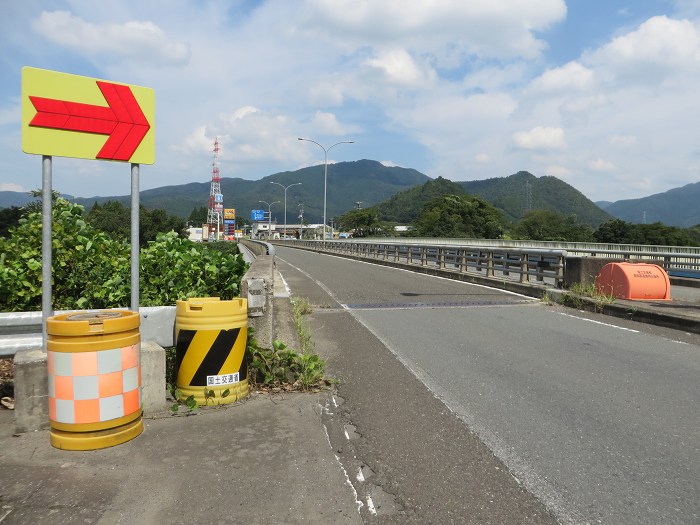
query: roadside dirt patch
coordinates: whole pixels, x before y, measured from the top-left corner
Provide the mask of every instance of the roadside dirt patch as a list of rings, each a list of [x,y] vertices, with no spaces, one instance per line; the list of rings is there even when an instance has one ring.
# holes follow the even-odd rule
[[[14,379],[13,358],[4,358],[0,360],[0,398],[7,397],[14,398]]]

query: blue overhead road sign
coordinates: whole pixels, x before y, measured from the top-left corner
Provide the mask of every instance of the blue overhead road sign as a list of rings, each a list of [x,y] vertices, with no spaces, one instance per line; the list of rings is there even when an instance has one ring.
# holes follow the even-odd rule
[[[264,221],[264,210],[251,210],[251,220],[254,221]]]

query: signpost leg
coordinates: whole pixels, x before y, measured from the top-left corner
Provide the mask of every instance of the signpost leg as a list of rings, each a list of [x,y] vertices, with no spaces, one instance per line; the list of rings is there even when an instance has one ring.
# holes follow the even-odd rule
[[[131,310],[135,312],[139,311],[140,284],[139,279],[140,264],[139,262],[140,252],[139,229],[139,213],[140,209],[139,194],[139,164],[132,164],[131,167]]]
[[[46,155],[42,157],[42,337],[42,351],[47,353],[47,343],[46,320],[53,315],[52,304],[52,189],[52,157]]]

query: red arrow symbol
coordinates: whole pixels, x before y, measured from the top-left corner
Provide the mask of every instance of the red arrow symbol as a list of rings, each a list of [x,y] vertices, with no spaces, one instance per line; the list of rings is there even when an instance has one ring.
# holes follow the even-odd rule
[[[134,153],[150,128],[150,126],[129,86],[99,81],[96,82],[108,105],[107,107],[33,96],[29,97],[37,112],[29,126],[106,135],[110,136],[97,155],[97,159],[128,161]]]

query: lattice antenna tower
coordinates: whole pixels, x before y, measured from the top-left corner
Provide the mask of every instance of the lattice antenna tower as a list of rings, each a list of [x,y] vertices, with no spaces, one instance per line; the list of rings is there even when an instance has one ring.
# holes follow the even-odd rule
[[[210,189],[210,193],[208,207],[207,222],[209,226],[210,234],[215,231],[220,221],[223,210],[223,195],[221,194],[220,181],[220,176],[218,163],[219,149],[218,136],[214,143],[214,156]]]

